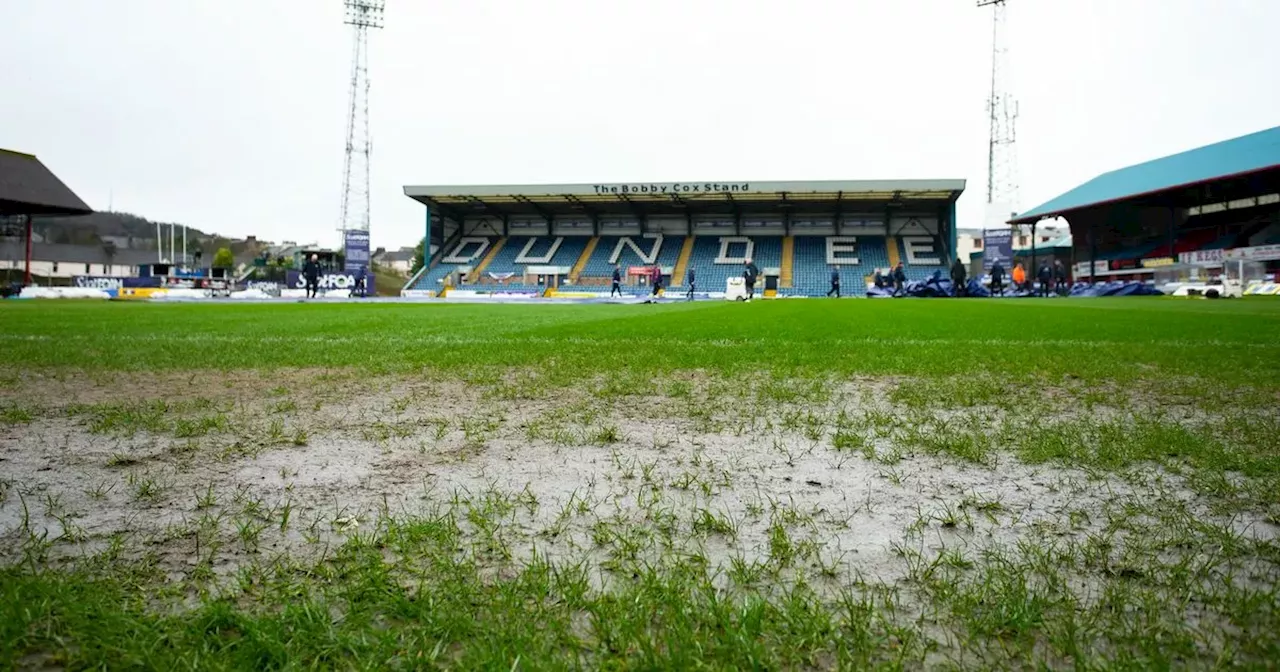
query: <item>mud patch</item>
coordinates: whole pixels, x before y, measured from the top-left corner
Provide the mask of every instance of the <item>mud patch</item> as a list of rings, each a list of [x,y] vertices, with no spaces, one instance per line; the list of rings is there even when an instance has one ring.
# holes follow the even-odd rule
[[[113,377],[111,383],[26,376],[4,394],[49,406],[32,422],[0,429],[0,462],[6,477],[0,514],[8,562],[19,558],[23,540],[46,540],[51,557],[74,558],[127,538],[126,554],[158,553],[166,570],[182,575],[201,562],[224,574],[269,552],[311,558],[388,515],[425,515],[447,508],[464,518],[470,544],[495,565],[526,560],[534,554],[607,566],[676,552],[699,557],[711,566],[782,564],[788,577],[837,589],[853,576],[894,583],[912,573],[911,552],[933,557],[948,550],[976,554],[1052,534],[1075,541],[1104,531],[1117,510],[1136,503],[1171,500],[1254,539],[1274,539],[1277,529],[1265,508],[1216,519],[1179,477],[1153,465],[1106,472],[1056,463],[1026,464],[999,445],[970,456],[961,436],[921,433],[925,417],[892,395],[902,381],[851,380],[815,404],[795,385],[752,390],[740,398],[707,398],[700,394],[728,386],[699,375],[676,378],[677,397],[571,393],[512,402],[486,384],[400,378],[362,379],[359,396],[328,392],[314,381],[352,382],[326,373],[235,374],[219,388],[197,378]],[[967,427],[979,434],[1008,410],[973,407],[928,412],[940,427]],[[123,384],[167,405],[142,414],[146,399],[121,404]],[[89,422],[67,408],[110,408],[115,422]],[[183,402],[224,396],[201,407]]]

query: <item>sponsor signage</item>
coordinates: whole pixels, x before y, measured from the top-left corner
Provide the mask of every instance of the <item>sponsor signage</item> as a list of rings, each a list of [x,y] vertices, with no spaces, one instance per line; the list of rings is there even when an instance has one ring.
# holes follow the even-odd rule
[[[989,273],[995,262],[999,261],[1004,268],[1009,269],[1013,259],[1012,229],[983,229],[983,271]]]
[[[705,193],[741,193],[750,191],[750,183],[625,183],[621,184],[602,184],[592,185],[595,194],[682,194]]]
[[[337,273],[329,272],[321,275],[318,279],[318,289],[323,290],[350,290],[355,289],[357,273]],[[292,289],[306,289],[306,281],[301,272],[297,270],[288,270],[286,276],[286,286]],[[366,276],[366,289],[369,294],[373,294],[374,288],[374,278],[371,274]]]
[[[1172,258],[1166,257],[1160,258],[1150,258],[1141,260],[1142,267],[1147,268],[1154,268],[1172,265],[1177,262]]]
[[[1209,250],[1202,250],[1180,253],[1178,257],[1179,263],[1186,264],[1198,264],[1203,265],[1220,264],[1226,257],[1226,251],[1222,249],[1213,249]]]
[[[1090,262],[1086,261],[1084,262],[1079,262],[1074,265],[1074,275],[1078,277],[1081,276],[1091,276],[1097,274],[1106,274],[1110,269],[1107,261],[1100,261],[1094,262],[1094,272],[1090,274]]]
[[[355,274],[362,270],[367,270],[370,262],[370,240],[368,231],[360,230],[347,230],[345,234],[344,247],[344,272]]]
[[[1228,251],[1223,258],[1233,260],[1256,261],[1263,261],[1280,260],[1280,245],[1266,245],[1250,247],[1238,248]]]
[[[87,276],[73,276],[72,282],[75,287],[81,288],[104,289],[118,289],[125,286],[125,278],[119,277]]]
[[[248,281],[244,287],[248,290],[256,290],[271,296],[279,296],[281,288],[279,283],[272,281]]]

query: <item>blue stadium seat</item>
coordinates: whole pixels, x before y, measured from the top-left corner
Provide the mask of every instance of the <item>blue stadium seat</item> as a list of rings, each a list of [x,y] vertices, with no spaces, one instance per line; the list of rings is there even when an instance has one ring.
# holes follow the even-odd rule
[[[935,250],[935,256],[940,263],[934,264],[912,264],[907,255],[906,242],[900,237],[894,237],[898,246],[899,256],[904,266],[904,272],[908,281],[923,281],[932,277],[935,272],[941,271],[944,277],[949,277],[950,261],[943,258],[940,251]]]
[[[820,236],[795,237],[792,279],[792,287],[781,291],[784,295],[818,297],[825,296],[830,288],[830,265],[827,259],[827,237]],[[867,237],[859,236],[856,243],[857,251],[853,253],[844,252],[839,255],[846,258],[857,257],[859,264],[839,264],[843,296],[859,296],[865,293],[865,277],[873,273],[876,268],[888,268],[889,261],[886,243],[884,237]]]
[[[799,236],[795,238],[791,288],[780,288],[781,295],[821,297],[829,290],[830,266],[827,261],[827,236]],[[857,252],[842,252],[843,257],[857,257],[858,264],[840,264],[844,295],[854,296],[863,294],[865,278],[878,269],[889,268],[888,242],[886,238],[857,236]],[[696,269],[699,287],[706,291],[723,291],[727,278],[741,276],[741,263],[717,264],[722,236],[700,236],[695,239],[688,267]],[[606,279],[613,273],[609,258],[621,237],[603,236],[583,269],[580,279]],[[486,273],[523,273],[523,265],[516,263],[516,258],[530,239],[526,236],[510,237],[486,269]],[[782,236],[752,237],[754,262],[761,268],[780,268],[782,264]],[[578,236],[565,238],[549,266],[574,266],[590,239]],[[677,264],[684,241],[684,236],[664,236],[656,261],[660,266],[673,267]],[[455,266],[441,265],[421,277],[414,288],[439,289],[439,280],[453,270]],[[941,263],[936,265],[905,265],[909,280],[924,280],[940,269],[946,274],[949,265]],[[623,246],[618,261],[623,268],[646,264],[629,246]],[[537,286],[511,285],[494,285],[491,280],[483,279],[476,289],[508,289],[516,291],[535,291]],[[530,255],[545,253],[554,238],[542,236],[536,239]],[[652,244],[651,238],[630,236],[646,252]],[[745,253],[739,245],[731,245],[729,256],[740,257]],[[685,277],[672,278],[671,289],[683,288]],[[901,239],[895,239],[902,259],[906,260],[905,247]],[[607,288],[587,281],[584,286]]]
[[[593,253],[580,274],[581,278],[611,278],[613,268],[608,259],[622,237],[616,236],[602,236]],[[658,266],[673,266],[677,263],[685,236],[664,236],[657,258]],[[624,273],[628,267],[645,265],[644,261],[628,246],[624,245],[618,259]],[[653,244],[653,239],[638,236],[628,236],[643,250],[648,252]]]
[[[724,291],[727,279],[731,277],[741,277],[744,265],[740,263],[717,264],[721,246],[721,236],[702,236],[696,237],[687,267],[696,269],[697,283],[701,291]],[[781,266],[782,237],[753,237],[753,262],[761,269]],[[728,253],[731,257],[740,258],[744,253],[744,246],[739,244],[730,245]],[[673,279],[672,287],[684,287],[685,277]],[[763,289],[762,283],[756,288]]]
[[[416,290],[439,290],[442,286],[442,280],[460,266],[456,264],[446,264],[442,263],[422,274],[412,288]],[[492,246],[499,238],[490,237],[488,239]],[[447,255],[453,251],[453,246],[450,246],[445,253]],[[479,259],[467,265],[472,266],[479,263]]]
[[[525,264],[517,264],[516,260],[531,237],[537,239],[528,253],[532,256],[540,256],[548,251],[556,238],[544,236],[535,237],[523,236],[509,237],[484,272],[523,274]],[[565,236],[560,246],[548,265],[573,267],[584,250],[590,238],[585,236]],[[437,290],[442,287],[442,279],[461,266],[454,264],[441,264],[420,276],[412,289]],[[535,291],[540,289],[537,285],[514,284],[495,284],[487,275],[476,282],[468,282],[466,287],[484,290]],[[465,266],[476,266],[482,261],[482,256]],[[499,238],[489,238],[491,246],[497,242]]]
[[[535,242],[529,250],[529,255],[540,258],[549,251],[557,237],[539,236],[535,237],[521,236],[514,236],[509,238],[502,248],[486,268],[485,272],[523,274],[526,264],[517,263],[517,258],[531,239]],[[573,266],[586,247],[589,237],[583,236],[565,236],[551,261],[532,265]]]

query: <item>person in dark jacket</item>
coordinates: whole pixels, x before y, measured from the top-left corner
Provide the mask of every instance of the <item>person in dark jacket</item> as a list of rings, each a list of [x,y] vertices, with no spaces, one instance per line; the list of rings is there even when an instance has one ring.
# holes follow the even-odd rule
[[[306,298],[315,298],[318,292],[318,288],[320,272],[320,267],[318,263],[318,255],[312,254],[310,258],[305,262],[302,270],[306,285]]]
[[[1040,284],[1039,291],[1039,295],[1046,298],[1050,292],[1050,284],[1052,277],[1052,271],[1048,263],[1044,261],[1039,268],[1037,276]]]
[[[1060,294],[1065,294],[1067,290],[1067,274],[1065,266],[1060,259],[1055,259],[1053,268],[1054,278],[1054,292]]]
[[[1004,278],[1005,270],[999,261],[995,261],[992,266],[990,271],[991,277],[991,292],[993,297],[997,295],[1003,295],[1004,289]]]
[[[687,299],[691,302],[694,298],[696,279],[696,273],[694,268],[690,266],[687,271],[686,277],[688,289],[687,294]]]
[[[621,276],[620,267],[615,264],[612,273],[612,281],[610,297],[611,299],[616,294],[622,297],[622,293],[620,288],[621,280]]]
[[[745,301],[751,301],[754,296],[754,287],[760,271],[750,258],[745,261],[743,275],[747,297]]]
[[[894,296],[898,296],[905,292],[905,270],[902,262],[899,262],[892,272],[894,287]]]
[[[828,297],[835,295],[835,298],[840,298],[840,274],[838,266],[833,265],[831,269],[830,288],[827,294]]]
[[[357,295],[362,298],[366,298],[367,294],[367,270],[362,266],[357,272],[355,279],[355,285],[352,292],[353,296]]]
[[[967,295],[967,271],[961,259],[957,257],[951,268],[950,274],[953,285],[953,295],[958,297]]]
[[[656,298],[658,297],[662,288],[662,272],[660,267],[654,266],[651,270],[652,296]]]
[[[888,283],[883,273],[877,268],[873,276],[873,283],[874,287],[881,289],[885,288]]]

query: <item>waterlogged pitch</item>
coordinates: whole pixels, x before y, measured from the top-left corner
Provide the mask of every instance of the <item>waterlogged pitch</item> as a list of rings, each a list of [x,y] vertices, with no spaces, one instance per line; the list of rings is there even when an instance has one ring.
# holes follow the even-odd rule
[[[1086,300],[1042,301],[803,301],[620,306],[306,305],[180,305],[6,302],[0,311],[0,667],[610,669],[957,668],[1166,668],[1267,667],[1280,656],[1280,301]]]

